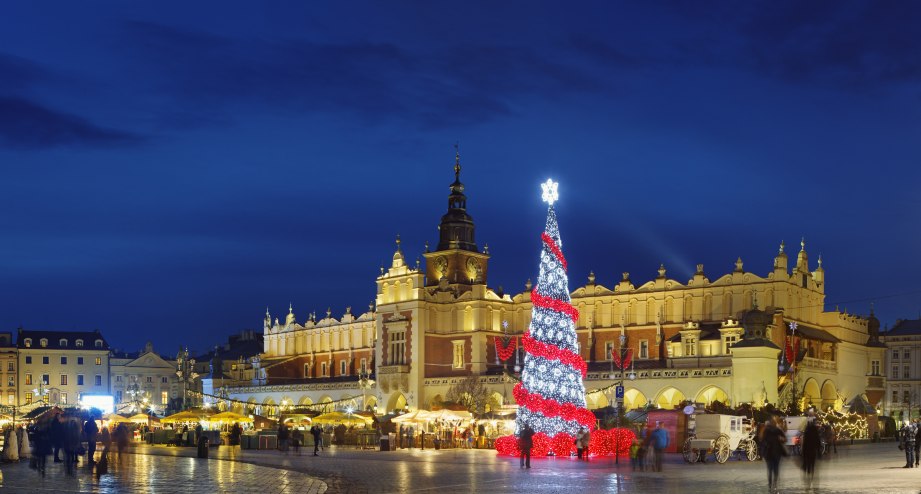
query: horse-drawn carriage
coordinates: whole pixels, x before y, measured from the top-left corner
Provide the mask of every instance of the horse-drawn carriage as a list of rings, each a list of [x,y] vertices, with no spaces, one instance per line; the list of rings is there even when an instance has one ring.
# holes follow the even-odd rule
[[[698,414],[696,418],[695,433],[686,440],[682,450],[685,461],[690,463],[697,462],[705,462],[707,454],[712,452],[717,463],[725,463],[733,452],[739,453],[750,461],[754,461],[759,457],[755,430],[752,426],[751,420],[745,417],[717,414]]]

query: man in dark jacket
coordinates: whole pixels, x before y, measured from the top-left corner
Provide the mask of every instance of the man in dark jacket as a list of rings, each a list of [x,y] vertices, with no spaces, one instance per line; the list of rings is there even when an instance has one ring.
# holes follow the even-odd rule
[[[533,436],[535,433],[529,424],[525,424],[519,435],[519,446],[520,452],[521,468],[525,468],[530,469],[531,450],[533,446]]]
[[[906,465],[902,468],[910,468],[914,467],[915,460],[914,455],[917,431],[915,425],[909,422],[904,425],[900,431],[900,445],[904,450],[906,457]]]
[[[97,441],[97,437],[99,430],[94,418],[91,415],[84,425],[83,430],[87,443],[87,451],[88,465],[93,465],[95,462],[94,458]]]
[[[310,430],[313,437],[314,445],[314,456],[319,456],[318,452],[320,448],[322,440],[322,430],[319,425],[313,425]]]

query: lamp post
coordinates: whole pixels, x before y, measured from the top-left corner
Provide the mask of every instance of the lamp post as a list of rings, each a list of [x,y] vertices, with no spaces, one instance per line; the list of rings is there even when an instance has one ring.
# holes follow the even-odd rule
[[[619,337],[620,348],[618,350],[620,358],[618,362],[618,367],[620,371],[620,376],[615,393],[615,401],[616,405],[615,410],[616,415],[615,444],[615,464],[619,464],[620,420],[620,416],[623,403],[623,396],[621,392],[623,389],[625,365],[625,355],[624,350],[627,339],[626,334],[621,334]]]
[[[183,388],[182,403],[182,409],[185,410],[188,402],[187,397],[190,386],[198,376],[194,369],[195,360],[189,357],[188,348],[180,349],[177,358],[177,369],[176,374]]]

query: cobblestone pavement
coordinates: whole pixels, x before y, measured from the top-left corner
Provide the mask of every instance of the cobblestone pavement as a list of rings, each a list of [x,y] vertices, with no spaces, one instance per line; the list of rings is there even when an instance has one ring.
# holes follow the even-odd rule
[[[194,459],[195,449],[155,446],[140,446],[134,450],[134,459],[123,469],[97,482],[87,474],[75,481],[59,474],[44,488],[36,473],[24,465],[4,466],[5,486],[30,492],[39,490],[117,492],[183,492],[172,489],[178,484],[199,492],[311,492],[362,493],[468,493],[571,492],[576,487],[593,492],[639,493],[644,492],[715,493],[767,492],[765,463],[731,460],[725,464],[685,464],[678,455],[668,455],[664,473],[632,472],[626,459],[616,466],[612,457],[583,462],[573,459],[534,459],[530,470],[520,470],[517,458],[499,457],[489,450],[403,450],[390,452],[368,451],[334,447],[323,451],[320,457],[313,457],[309,451],[300,456],[272,451],[232,450],[227,447],[211,448],[211,459]],[[833,494],[861,492],[888,493],[918,493],[921,488],[921,469],[903,469],[904,455],[890,442],[839,447],[839,453],[819,462],[813,491],[807,490],[796,459],[786,459],[781,466],[780,493],[820,492]],[[149,480],[137,472],[150,472]]]
[[[233,461],[214,461],[178,456],[174,457],[142,454],[128,454],[121,465],[114,461],[110,466],[109,473],[98,478],[82,462],[74,476],[66,476],[63,464],[49,462],[43,478],[37,470],[29,469],[28,461],[0,465],[3,476],[0,492],[24,493],[51,492],[55,493],[78,492],[113,493],[249,493],[258,492],[263,494],[316,493],[326,492],[327,485],[318,479],[298,472]]]

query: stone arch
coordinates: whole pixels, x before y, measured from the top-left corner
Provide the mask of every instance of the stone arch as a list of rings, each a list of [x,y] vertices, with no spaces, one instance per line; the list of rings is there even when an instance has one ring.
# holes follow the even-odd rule
[[[609,405],[609,402],[604,392],[598,391],[596,392],[586,393],[586,408],[590,409],[594,409],[603,408]]]
[[[820,388],[817,382],[814,378],[809,378],[803,385],[802,392],[802,396],[800,401],[805,408],[811,405],[819,406],[821,402],[821,393]]]
[[[327,413],[333,411],[332,399],[329,395],[325,395],[319,399],[317,403],[324,405],[318,408],[321,413]]]
[[[247,413],[251,414],[255,414],[256,412],[257,400],[254,396],[252,396],[248,398],[247,403],[245,408]]]
[[[407,403],[405,396],[401,393],[397,392],[397,393],[392,394],[388,401],[387,406],[387,412],[389,413],[395,410],[400,410],[406,407]]]
[[[309,396],[305,395],[299,399],[298,404],[299,405],[309,405],[313,404],[313,401]]]
[[[377,397],[369,394],[364,397],[364,403],[365,411],[373,411],[378,405]]]
[[[278,414],[278,408],[274,399],[270,397],[266,397],[263,401],[260,409],[256,414],[264,415],[268,417],[276,417]]]
[[[824,411],[830,408],[835,409],[837,406],[838,394],[836,385],[830,378],[822,384],[821,391],[821,406],[820,410]]]
[[[643,407],[648,403],[648,399],[642,392],[632,387],[631,389],[625,390],[624,399],[624,410],[631,410]]]
[[[728,394],[721,388],[715,385],[709,385],[704,387],[698,392],[694,401],[705,405],[709,405],[714,402],[720,402],[728,405],[729,399]]]
[[[243,403],[237,402],[231,402],[230,409],[231,411],[242,415],[245,414],[250,413],[245,410],[244,405]]]
[[[669,386],[658,393],[653,403],[660,408],[665,409],[674,409],[682,402],[686,400],[685,396],[679,389]]]
[[[495,392],[491,392],[487,398],[486,402],[485,411],[499,411],[504,403],[504,398],[501,393]]]

